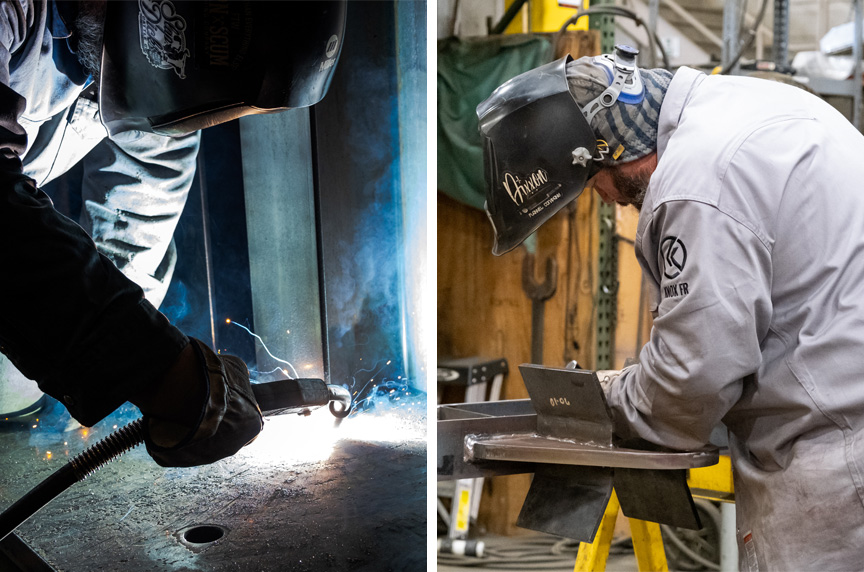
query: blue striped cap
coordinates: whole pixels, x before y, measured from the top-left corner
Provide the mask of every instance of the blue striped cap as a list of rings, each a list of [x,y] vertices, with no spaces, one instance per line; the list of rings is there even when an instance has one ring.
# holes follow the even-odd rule
[[[609,166],[635,160],[656,151],[658,122],[661,105],[672,76],[672,72],[662,69],[640,69],[639,70],[644,87],[644,95],[638,103],[628,103],[626,98],[620,98],[613,105],[598,112],[591,124],[598,140],[604,140],[608,145],[608,153],[603,160],[603,164]],[[584,57],[567,64],[566,71],[570,92],[579,106],[583,107],[597,97],[611,84],[606,70],[594,64],[592,57]]]

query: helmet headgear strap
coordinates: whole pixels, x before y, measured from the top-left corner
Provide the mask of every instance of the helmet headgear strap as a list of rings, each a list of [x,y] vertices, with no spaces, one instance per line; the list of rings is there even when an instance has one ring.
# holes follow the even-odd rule
[[[599,95],[583,107],[581,111],[589,126],[598,112],[611,106],[617,101],[627,82],[631,81],[637,70],[636,59],[639,50],[625,45],[616,45],[613,62],[614,77],[610,85]],[[608,152],[608,143],[604,152],[599,146],[600,156],[594,157],[585,147],[580,147],[572,151],[573,165],[578,164],[586,168],[592,158],[594,162],[602,162]],[[612,59],[607,56],[600,57]]]
[[[590,125],[596,114],[603,109],[611,107],[617,100],[627,81],[631,79],[637,70],[636,60],[637,50],[629,46],[619,45],[615,47],[614,60],[614,77],[612,83],[598,96],[583,107],[582,113]]]

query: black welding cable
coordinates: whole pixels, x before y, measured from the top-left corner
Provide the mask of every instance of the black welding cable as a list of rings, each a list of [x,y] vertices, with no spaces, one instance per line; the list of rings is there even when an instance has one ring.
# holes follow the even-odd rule
[[[564,567],[572,566],[576,559],[580,542],[549,536],[538,535],[518,538],[494,539],[487,540],[485,552],[483,557],[466,556],[439,552],[437,556],[437,563],[441,565],[472,568],[485,568],[493,570],[518,570],[523,571],[560,570]],[[619,552],[632,553],[629,537],[612,544],[610,553],[614,554]],[[630,546],[627,550],[620,550],[624,546]]]
[[[0,541],[56,497],[75,483],[82,480],[115,458],[142,443],[144,438],[143,419],[139,418],[114,432],[85,450],[49,476],[0,515]]]

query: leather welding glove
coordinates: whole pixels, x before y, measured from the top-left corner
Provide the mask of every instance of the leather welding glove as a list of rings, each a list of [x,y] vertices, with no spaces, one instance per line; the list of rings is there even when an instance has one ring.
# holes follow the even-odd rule
[[[198,421],[192,428],[153,416],[145,416],[145,442],[148,452],[157,464],[166,467],[186,467],[208,464],[232,455],[255,438],[263,427],[263,418],[252,392],[247,367],[241,359],[228,355],[216,355],[205,343],[190,337],[190,342],[197,357],[201,381],[205,386],[205,397]]]
[[[595,372],[601,386],[604,390],[604,392],[608,390],[609,387],[616,378],[620,375],[622,370],[598,370]]]
[[[595,372],[602,388],[605,394],[609,393],[611,387],[620,375],[631,368],[636,366],[639,362],[634,362],[628,358],[623,369],[619,370],[598,370]]]

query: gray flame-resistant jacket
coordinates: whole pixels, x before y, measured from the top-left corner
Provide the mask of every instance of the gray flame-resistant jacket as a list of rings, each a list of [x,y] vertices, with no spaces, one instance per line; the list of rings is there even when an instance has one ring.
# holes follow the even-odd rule
[[[637,228],[636,253],[646,275],[656,288],[656,317],[649,343],[640,352],[640,364],[624,370],[607,393],[618,433],[681,449],[699,448],[707,442],[712,428],[721,421],[729,428],[735,480],[741,570],[860,570],[864,564],[864,139],[846,119],[821,100],[797,88],[759,79],[711,76],[684,67],[675,74],[660,110],[657,169],[653,174]]]
[[[108,140],[99,122],[95,103],[78,97],[90,81],[65,41],[68,33],[52,2],[0,2],[0,273],[0,349],[26,376],[38,380],[41,390],[63,401],[74,417],[86,425],[95,423],[166,371],[188,340],[145,300],[140,287],[122,275],[117,266],[161,299],[169,277],[163,261],[170,261],[169,243],[192,180],[198,136],[174,139],[134,132]],[[77,224],[59,214],[38,186],[62,173],[90,151],[85,168],[84,208],[81,222],[93,233],[93,240]]]

